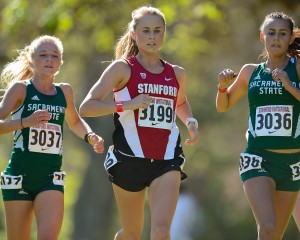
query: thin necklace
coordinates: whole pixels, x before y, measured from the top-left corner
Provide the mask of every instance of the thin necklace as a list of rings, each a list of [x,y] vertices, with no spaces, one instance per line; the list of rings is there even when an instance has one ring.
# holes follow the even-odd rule
[[[286,57],[284,63],[282,67],[278,67],[274,68],[273,66],[269,67],[267,67],[268,64],[272,65],[271,64],[268,59],[266,62],[265,65],[265,70],[269,72],[271,72],[275,69],[277,68],[281,70],[283,70],[287,65],[289,60],[290,59]]]

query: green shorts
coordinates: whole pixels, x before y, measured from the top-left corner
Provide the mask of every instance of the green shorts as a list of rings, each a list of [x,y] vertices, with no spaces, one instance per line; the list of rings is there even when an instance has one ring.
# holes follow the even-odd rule
[[[282,153],[276,153],[272,152],[262,149],[251,149],[247,148],[244,153],[241,153],[240,157],[239,168],[241,179],[243,183],[247,180],[255,177],[262,176],[266,176],[271,178],[275,181],[276,185],[276,190],[283,191],[300,191],[300,153],[294,153],[290,154]]]
[[[60,170],[61,162],[51,162],[48,160],[42,160],[44,159],[35,160],[23,161],[19,159],[17,160],[11,160],[8,165],[5,171],[1,173],[1,182],[2,197],[4,201],[17,200],[24,200],[33,201],[38,194],[44,191],[51,190],[56,190],[64,193],[65,173]]]

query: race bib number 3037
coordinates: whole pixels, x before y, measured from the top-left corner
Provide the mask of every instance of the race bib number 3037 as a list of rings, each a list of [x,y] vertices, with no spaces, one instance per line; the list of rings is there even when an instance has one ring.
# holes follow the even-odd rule
[[[34,152],[46,153],[55,154],[59,154],[62,144],[62,135],[61,126],[57,124],[49,123],[45,124],[43,124],[38,126],[32,127],[30,127],[29,132],[29,142],[28,147],[29,151]]]
[[[293,107],[290,105],[271,105],[267,106],[256,107],[255,129],[256,136],[291,136],[292,132]]]
[[[151,97],[151,102],[148,108],[143,109],[139,109],[138,121],[138,125],[143,127],[147,127],[165,129],[171,129],[173,125],[173,116],[174,114],[173,109],[174,103],[173,99],[164,98],[156,97]]]

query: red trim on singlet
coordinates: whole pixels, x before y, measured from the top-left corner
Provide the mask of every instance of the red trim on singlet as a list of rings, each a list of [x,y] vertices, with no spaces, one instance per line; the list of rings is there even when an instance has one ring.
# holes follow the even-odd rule
[[[173,110],[174,115],[175,115],[175,111],[179,86],[173,67],[167,61],[161,60],[164,65],[164,70],[158,74],[152,73],[145,69],[138,61],[133,55],[131,58],[125,59],[131,68],[131,76],[125,87],[114,92],[116,95],[120,91],[126,87],[131,99],[134,98],[140,94],[144,93],[154,97],[160,97],[174,100],[173,101]],[[139,139],[143,153],[145,158],[164,159],[165,154],[166,150],[168,144],[171,131],[166,129],[162,129],[147,127],[142,127],[138,126],[138,109],[134,111],[135,124],[138,134]],[[154,86],[162,85],[164,87],[171,88],[175,90],[173,96],[169,94],[159,93],[161,94],[147,92],[147,88],[152,84]],[[122,99],[118,98],[118,101],[122,101]],[[127,126],[123,126],[124,130]]]

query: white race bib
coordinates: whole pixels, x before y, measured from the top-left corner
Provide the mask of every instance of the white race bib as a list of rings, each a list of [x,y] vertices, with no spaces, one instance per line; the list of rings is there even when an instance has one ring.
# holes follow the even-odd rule
[[[65,186],[65,184],[66,172],[64,171],[60,172],[54,172],[53,175],[53,183],[54,185],[58,185]]]
[[[300,180],[300,162],[297,163],[292,165],[290,165],[290,166],[292,170],[293,176],[293,181],[295,181]]]
[[[22,185],[23,177],[22,175],[16,176],[6,175],[2,172],[1,171],[1,176],[0,185],[2,189],[22,189]]]
[[[255,130],[256,136],[292,136],[292,128],[293,110],[293,106],[289,105],[271,105],[269,106],[265,106],[257,107],[256,109],[255,126]]]
[[[62,137],[61,126],[57,124],[51,123],[48,123],[33,127],[30,127],[29,132],[29,142],[28,147],[29,151],[33,152],[46,153],[55,154],[59,154],[62,146]]]
[[[172,99],[156,97],[151,97],[151,101],[149,106],[145,109],[139,109],[138,121],[138,125],[142,127],[148,127],[155,128],[166,129],[170,130],[172,128],[173,124],[173,120],[174,110],[173,108],[174,104],[174,100]]]
[[[104,163],[104,167],[106,171],[113,166],[118,162],[113,152],[114,147],[112,146],[110,146],[107,153]]]
[[[254,169],[261,169],[262,157],[256,155],[244,153],[241,153],[240,156],[240,161],[239,168],[240,174],[241,174]]]

